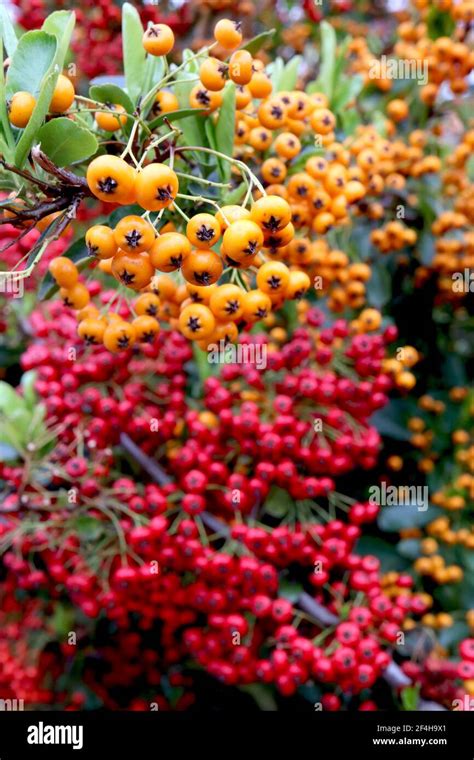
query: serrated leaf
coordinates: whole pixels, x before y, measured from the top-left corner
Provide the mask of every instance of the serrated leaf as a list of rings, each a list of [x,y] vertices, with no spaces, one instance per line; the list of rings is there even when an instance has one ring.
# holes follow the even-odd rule
[[[264,45],[272,39],[276,32],[276,29],[273,28],[256,36],[251,39],[246,43],[239,49],[246,50],[254,56]]]
[[[138,98],[143,94],[143,88],[145,73],[146,52],[143,46],[142,40],[144,31],[137,9],[127,1],[122,8],[122,39],[125,79],[127,90],[133,102],[137,102]]]
[[[38,130],[37,139],[43,151],[53,162],[56,166],[63,167],[86,159],[98,151],[98,141],[94,134],[66,117],[60,117],[47,122]]]
[[[90,257],[83,237],[75,242],[64,252],[61,255],[73,261],[79,269],[84,268],[89,261],[90,263]],[[38,293],[38,298],[40,301],[50,299],[59,289],[55,281],[52,276],[48,271],[42,281]]]

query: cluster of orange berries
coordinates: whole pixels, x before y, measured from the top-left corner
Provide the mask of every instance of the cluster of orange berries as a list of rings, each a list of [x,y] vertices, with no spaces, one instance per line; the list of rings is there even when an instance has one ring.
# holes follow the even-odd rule
[[[416,379],[414,375],[410,370],[419,362],[420,356],[417,350],[412,346],[405,346],[398,349],[396,357],[390,358],[384,360],[382,366],[383,371],[390,375],[396,387],[405,390],[410,390],[416,385]]]
[[[223,206],[216,214],[199,213],[189,219],[184,234],[175,230],[172,223],[166,224],[159,234],[146,218],[134,215],[124,216],[113,229],[105,225],[95,225],[86,232],[86,242],[89,253],[99,260],[100,269],[111,274],[122,284],[136,291],[150,290],[155,272],[170,273],[180,271],[185,283],[184,297],[166,309],[155,302],[154,307],[167,322],[178,317],[178,326],[186,337],[206,345],[219,339],[237,340],[237,322],[251,323],[262,319],[288,299],[298,299],[304,296],[311,284],[307,274],[280,261],[262,259],[261,252],[266,244],[274,247],[292,238],[291,211],[287,202],[279,196],[266,195],[255,201],[249,209],[234,205]],[[121,197],[130,203],[130,192],[144,208],[170,201],[157,197],[155,169],[172,171],[162,164],[151,164],[135,176],[135,185],[130,184],[136,171],[126,163],[126,182],[114,168],[122,169],[122,159],[112,162],[105,156],[92,161],[88,171],[88,182],[93,192],[104,199],[109,197],[112,188],[114,198]],[[60,286],[65,303],[80,309],[85,305],[87,291],[74,275],[66,281],[57,262],[51,271]],[[217,284],[225,268],[243,271],[245,289],[231,282]],[[98,324],[91,336],[89,322],[79,327],[90,342],[98,342],[101,336]],[[147,175],[147,169],[153,169],[151,187],[137,182]],[[249,269],[256,274],[256,288],[250,290]],[[179,288],[173,288],[171,296],[175,297]],[[147,308],[145,316],[152,316]],[[219,252],[212,249],[220,245]]]
[[[359,309],[365,304],[366,296],[366,282],[370,279],[371,269],[368,264],[361,262],[351,263],[347,254],[340,250],[332,249],[325,240],[317,240],[312,245],[314,253],[311,262],[313,279],[315,286],[316,293],[328,294],[328,306],[331,311],[338,313],[342,312],[346,307],[353,309]],[[301,245],[302,238],[294,241],[296,249]],[[320,283],[321,289],[317,288]]]
[[[438,543],[435,539],[445,540],[446,535],[449,535],[449,519],[440,517],[427,526],[427,531],[430,537],[421,542],[420,547],[423,555],[414,561],[414,570],[423,576],[428,576],[439,584],[456,583],[460,582],[463,578],[464,573],[461,567],[455,563],[447,564],[443,556],[438,553]],[[410,537],[416,537],[415,533],[419,536],[421,533],[418,528],[410,530]],[[408,532],[404,532],[404,537],[407,537]],[[474,539],[474,534],[469,535]]]
[[[129,323],[117,314],[110,311],[104,316],[90,301],[90,295],[86,286],[79,281],[79,272],[76,266],[70,259],[61,256],[52,260],[49,269],[59,288],[64,304],[77,311],[78,324],[78,334],[88,345],[96,345],[103,344],[108,350],[115,352],[129,348],[135,343],[150,343],[159,332],[160,326],[157,320],[145,313],[136,312],[136,317]]]
[[[14,94],[7,104],[8,117],[11,124],[16,127],[22,129],[26,127],[36,106],[36,99],[32,94],[26,91],[19,91]],[[75,98],[75,91],[72,82],[65,75],[61,74],[58,77],[49,107],[49,113],[56,115],[66,112],[71,106]]]
[[[179,181],[175,172],[168,166],[162,163],[150,163],[139,171],[129,164],[121,157],[110,155],[100,155],[89,164],[86,176],[89,188],[96,197],[105,202],[127,205],[136,203],[147,211],[159,211],[170,206],[174,201],[179,189]]]
[[[371,232],[370,240],[378,248],[381,253],[386,253],[400,250],[405,247],[415,245],[417,238],[417,234],[412,228],[408,228],[399,221],[391,221],[382,227]]]
[[[415,538],[420,540],[421,556],[414,563],[415,571],[432,578],[439,583],[459,582],[463,577],[463,570],[455,563],[448,564],[442,554],[444,547],[460,546],[470,550],[474,549],[474,527],[464,518],[474,503],[474,445],[470,431],[474,414],[474,407],[467,388],[455,386],[449,392],[449,401],[462,405],[461,416],[466,421],[450,433],[454,453],[453,474],[451,480],[431,494],[430,501],[436,506],[452,514],[438,517],[426,526],[425,533],[419,528],[410,528],[401,532],[402,538]],[[433,430],[435,419],[446,412],[446,404],[442,401],[425,394],[418,401],[422,415],[430,414],[434,417],[429,422],[421,416],[412,417],[408,422],[408,427],[412,433],[410,443],[421,450],[422,456],[418,464],[420,470],[429,473],[434,469],[434,462],[440,454],[435,453],[436,444]],[[430,618],[426,624],[431,626],[435,622]],[[474,623],[474,611],[471,616]]]
[[[410,21],[403,21],[398,28],[399,39],[394,48],[394,53],[402,59],[418,61],[426,68],[429,81],[421,88],[420,96],[425,105],[432,106],[437,98],[440,86],[444,83],[448,83],[453,93],[458,95],[468,91],[468,77],[474,66],[474,54],[468,45],[459,39],[447,37],[439,37],[433,41],[429,36],[427,24],[423,22],[415,24]],[[472,15],[474,11],[474,3],[463,3],[450,7],[456,20],[460,22],[459,33],[464,34],[463,24],[472,22]]]

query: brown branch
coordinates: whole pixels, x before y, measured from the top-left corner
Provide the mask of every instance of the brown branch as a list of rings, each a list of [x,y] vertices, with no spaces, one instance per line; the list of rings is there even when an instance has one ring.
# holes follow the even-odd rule
[[[299,595],[296,603],[302,609],[308,613],[320,623],[322,627],[339,624],[339,618],[333,613],[317,602],[308,593],[304,592]],[[398,689],[413,685],[411,680],[402,670],[396,662],[392,659],[381,677],[393,688]],[[437,703],[424,700],[420,698],[418,701],[418,707],[420,711],[445,711],[444,707]]]
[[[11,240],[6,244],[0,248],[0,253],[2,253],[12,246],[17,244],[24,236],[29,233],[31,229],[30,227],[26,227],[20,234],[19,236],[14,238]]]
[[[32,149],[32,154],[33,160],[47,172],[58,179],[66,186],[70,186],[79,188],[87,195],[93,196],[92,195],[85,178],[81,177],[66,169],[58,167],[44,154],[38,146],[37,146]]]
[[[143,450],[125,433],[120,434],[120,442],[125,451],[149,474],[152,479],[160,485],[164,485],[170,483],[171,479],[160,465],[143,452]]]
[[[53,213],[67,209],[75,202],[76,198],[71,198],[70,194],[65,194],[52,201],[44,201],[32,209],[18,210],[11,208],[9,210],[15,213],[15,218],[8,218],[0,219],[0,225],[9,224],[13,226],[22,226],[25,221],[31,221],[35,224],[43,218]],[[80,194],[76,196],[81,201],[83,196],[82,190]]]
[[[28,171],[19,169],[13,165],[9,164],[0,156],[0,164],[5,170],[15,174],[38,186],[46,194],[58,194],[62,191],[58,187],[37,178]]]

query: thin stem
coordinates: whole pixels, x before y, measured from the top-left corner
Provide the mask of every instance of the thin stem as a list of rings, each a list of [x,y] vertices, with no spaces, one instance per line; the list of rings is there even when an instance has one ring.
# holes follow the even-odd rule
[[[188,222],[190,221],[190,219],[180,207],[175,203],[173,203],[172,206],[173,209],[177,210],[182,217]]]
[[[197,177],[193,175],[183,172],[175,171],[175,174],[179,177],[189,179],[194,182],[208,186],[218,187],[223,188],[229,188],[231,187],[230,183],[222,183],[209,180],[201,177]]]
[[[258,179],[244,162],[241,161],[228,156],[220,152],[210,148],[199,146],[180,146],[176,152],[191,151],[208,153],[214,155],[235,165],[243,172],[246,172],[251,181],[264,196],[267,194],[263,186]]]

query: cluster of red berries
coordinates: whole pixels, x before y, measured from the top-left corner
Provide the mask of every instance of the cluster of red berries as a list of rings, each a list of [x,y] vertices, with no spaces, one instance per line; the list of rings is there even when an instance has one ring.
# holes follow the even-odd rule
[[[457,661],[448,660],[432,654],[420,664],[411,661],[404,663],[402,667],[406,675],[410,677],[414,683],[419,684],[421,696],[442,704],[448,709],[453,710],[470,711],[474,710],[474,639],[468,638],[461,641],[458,648],[461,659]]]

